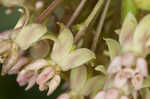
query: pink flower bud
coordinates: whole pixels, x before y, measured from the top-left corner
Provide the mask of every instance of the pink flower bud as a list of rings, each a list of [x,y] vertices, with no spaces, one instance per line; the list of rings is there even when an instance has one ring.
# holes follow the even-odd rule
[[[50,81],[48,87],[49,85],[49,89],[47,94],[48,96],[52,94],[54,91],[59,85],[61,81],[61,79],[59,75],[55,75],[53,79]]]
[[[143,58],[139,58],[137,59],[136,68],[136,72],[138,72],[142,74],[142,76],[147,77],[148,73],[147,64],[146,60]]]
[[[119,93],[117,89],[109,89],[106,94],[105,99],[118,99]]]
[[[119,99],[130,99],[126,96],[121,96],[121,98]]]
[[[143,80],[143,76],[139,74],[137,74],[136,76],[135,74],[135,78],[134,76],[131,81],[133,86],[134,86],[136,90],[139,90],[142,86]]]
[[[122,60],[120,56],[116,56],[118,57],[114,58],[108,68],[107,72],[110,74],[116,73],[117,72],[121,70],[122,64]]]
[[[38,77],[36,81],[37,84],[40,85],[45,83],[52,78],[55,74],[55,73],[52,67],[48,67],[44,69]]]
[[[115,78],[114,81],[114,86],[117,88],[121,88],[126,84],[127,80],[127,79],[124,74],[123,72],[118,72],[120,73],[117,73]]]
[[[125,53],[122,57],[122,65],[128,67],[130,67],[134,64],[136,57],[133,53],[129,52],[127,53]]]
[[[64,93],[60,95],[57,99],[70,99],[70,96],[66,93]]]
[[[106,92],[105,91],[102,91],[98,92],[96,96],[95,95],[94,99],[105,99]]]

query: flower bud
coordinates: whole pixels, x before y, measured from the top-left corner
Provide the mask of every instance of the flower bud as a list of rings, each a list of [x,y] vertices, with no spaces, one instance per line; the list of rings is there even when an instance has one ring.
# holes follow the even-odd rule
[[[28,84],[25,90],[29,90],[30,89],[35,85],[36,81],[37,75],[33,75],[35,76],[32,76],[28,82]]]
[[[106,94],[105,99],[118,99],[119,93],[117,89],[109,89]]]
[[[122,58],[120,56],[116,56],[118,57],[114,58],[108,68],[107,72],[111,74],[115,73],[121,70],[122,62]]]
[[[11,47],[11,43],[8,41],[1,41],[0,44],[0,54],[2,54],[8,51],[8,49],[9,51]]]
[[[136,68],[136,72],[142,73],[141,74],[145,77],[147,77],[148,73],[147,63],[145,59],[143,58],[139,58],[137,59]]]

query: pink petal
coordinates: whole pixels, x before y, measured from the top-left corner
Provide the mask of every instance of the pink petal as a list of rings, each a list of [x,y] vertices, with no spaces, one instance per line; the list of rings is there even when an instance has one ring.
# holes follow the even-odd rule
[[[102,91],[98,92],[96,96],[95,95],[94,99],[105,99],[106,92],[105,91]]]
[[[32,76],[28,82],[28,85],[25,90],[29,90],[30,89],[35,85],[36,81],[37,75],[33,75],[35,76]]]
[[[147,77],[148,73],[147,63],[145,59],[143,58],[139,58],[137,59],[136,68],[136,72],[142,73],[141,74],[145,77]]]
[[[129,52],[127,53],[125,53],[122,57],[122,62],[123,66],[125,66],[129,67],[133,66],[135,61],[136,57],[133,53]]]
[[[21,68],[29,62],[29,59],[25,57],[21,57],[17,62],[11,69],[11,71],[10,69],[8,73],[9,75],[16,74],[17,74]]]
[[[106,94],[105,99],[118,99],[119,93],[117,89],[109,89]]]
[[[108,68],[107,72],[110,74],[116,73],[117,72],[121,70],[122,64],[122,60],[120,56],[116,56],[118,57],[114,58]]]
[[[18,74],[17,78],[17,82],[18,82],[20,86],[22,86],[28,83],[28,82],[33,75],[33,73],[23,70]]]
[[[139,74],[136,74],[138,75],[134,75],[136,76],[132,78],[132,84],[136,90],[139,90],[142,86],[143,80],[143,76]]]
[[[36,81],[37,84],[40,85],[45,83],[52,78],[55,74],[55,73],[52,67],[48,67],[44,69],[38,77]]]
[[[70,96],[66,93],[62,94],[56,99],[70,99]]]
[[[59,85],[61,81],[61,79],[59,75],[55,75],[55,77],[50,81],[48,87],[49,85],[49,89],[47,94],[48,96],[52,94]]]
[[[133,72],[135,71],[130,68],[126,68],[124,69],[123,70],[124,75],[126,78],[130,78],[133,77],[135,72]]]
[[[117,88],[121,88],[126,84],[127,80],[127,79],[124,74],[123,72],[118,72],[120,73],[117,73],[115,78],[114,81],[114,86]]]

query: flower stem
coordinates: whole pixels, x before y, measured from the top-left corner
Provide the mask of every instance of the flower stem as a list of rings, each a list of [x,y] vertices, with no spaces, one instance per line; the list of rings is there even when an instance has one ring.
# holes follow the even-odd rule
[[[107,0],[107,3],[106,4],[103,12],[100,20],[95,34],[93,41],[92,47],[92,51],[95,51],[97,46],[98,40],[102,30],[104,22],[106,17],[107,11],[108,11],[111,0]]]
[[[91,13],[88,17],[84,22],[83,25],[78,32],[75,37],[74,42],[76,43],[81,37],[85,32],[91,22],[96,16],[100,9],[104,1],[105,0],[98,0],[98,2]]]
[[[70,26],[75,20],[77,18],[84,6],[87,1],[88,0],[82,0],[76,10],[71,18],[67,24],[67,27],[71,27]]]
[[[49,14],[55,9],[58,4],[61,4],[59,3],[63,0],[54,0],[43,13],[37,18],[36,23],[42,23],[40,22],[44,20],[43,19],[47,16],[49,15],[47,14]]]

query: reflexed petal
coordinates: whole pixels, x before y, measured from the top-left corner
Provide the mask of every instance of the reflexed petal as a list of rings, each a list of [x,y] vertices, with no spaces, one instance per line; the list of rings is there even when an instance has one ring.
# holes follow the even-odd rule
[[[10,50],[11,46],[11,43],[8,41],[3,41],[1,42],[0,43],[0,54],[2,54],[9,50]]]
[[[25,90],[29,90],[30,89],[35,85],[36,81],[37,75],[33,75],[35,76],[32,76],[28,82],[28,84]]]
[[[62,94],[56,99],[70,99],[70,96],[66,93]]]
[[[48,96],[52,94],[59,85],[61,81],[61,79],[59,75],[55,75],[53,79],[50,81],[48,87],[49,85],[49,89],[47,94]]]
[[[138,89],[142,88],[143,78],[143,76],[139,74],[137,74],[137,76],[136,74],[134,78],[132,78],[132,84],[136,90],[140,90]]]
[[[24,50],[29,48],[32,44],[36,42],[47,32],[47,28],[45,26],[38,24],[29,24],[31,25],[24,26],[18,34],[15,40],[14,40],[23,50],[24,48]]]
[[[140,22],[137,26],[135,31],[133,39],[134,43],[135,47],[134,45],[134,50],[135,50],[137,54],[141,55],[143,53],[146,41],[149,39],[150,35],[150,27],[149,29],[150,25],[150,20],[149,22],[150,18],[150,14],[146,16],[140,21]]]
[[[52,67],[48,67],[46,68],[41,72],[36,81],[37,84],[40,85],[45,83],[52,78],[55,74],[55,73]]]
[[[137,59],[136,68],[136,72],[137,72],[141,73],[145,78],[148,74],[148,71],[147,64],[146,60],[143,58],[139,58]]]
[[[132,53],[130,52],[125,53],[122,57],[122,65],[125,66],[129,67],[134,65],[136,58],[136,56]]]
[[[108,68],[107,72],[110,74],[112,74],[120,71],[122,66],[122,57],[120,56],[118,56],[114,58]]]
[[[8,72],[16,63],[19,57],[19,53],[18,50],[17,50],[13,48],[12,48],[9,54],[7,59],[5,61],[2,68],[2,75],[5,75],[7,72],[8,74]]]
[[[28,83],[28,82],[33,75],[33,73],[28,71],[23,70],[20,72],[19,73],[17,77],[17,81],[20,86],[23,86]]]
[[[124,68],[126,69],[122,69],[124,70],[122,71],[124,75],[126,78],[130,78],[134,76],[135,72],[133,69],[129,68]]]
[[[129,12],[126,17],[124,22],[123,23],[119,36],[119,40],[121,44],[121,45],[123,48],[126,44],[131,43],[133,34],[135,30],[137,23],[135,16],[130,12]]]
[[[10,7],[20,5],[25,1],[23,0],[1,0],[2,4],[3,4],[8,7]]]
[[[84,66],[82,66],[71,70],[70,79],[70,85],[72,90],[76,92],[79,92],[80,94],[81,89],[81,87],[82,89],[85,84],[87,80],[87,68]]]
[[[56,63],[60,63],[58,62],[60,61],[67,55],[68,55],[72,48],[73,42],[73,36],[71,31],[66,27],[62,25],[61,26],[60,35],[59,33],[58,39],[55,43],[53,47],[52,54],[51,53],[51,57]]]
[[[117,73],[115,78],[114,81],[114,86],[117,88],[121,88],[126,84],[127,80],[127,79],[124,74],[123,72],[118,72],[120,73]]]
[[[8,74],[12,75],[13,74],[17,74],[21,68],[29,62],[29,59],[25,57],[21,57],[13,67],[9,70]]]
[[[105,99],[118,99],[119,93],[117,89],[109,89],[106,93]]]
[[[96,96],[95,95],[94,99],[105,99],[106,92],[105,91],[102,91],[98,92]]]
[[[47,61],[44,59],[40,59],[33,61],[33,62],[26,66],[25,70],[26,68],[26,70],[35,71],[35,72],[44,67],[48,66],[49,65]]]
[[[95,58],[95,54],[91,51],[85,48],[81,48],[83,49],[78,49],[72,52],[62,60],[59,64],[61,66],[62,70],[66,71],[72,68],[78,67],[79,66],[89,61],[90,61],[90,60]]]

